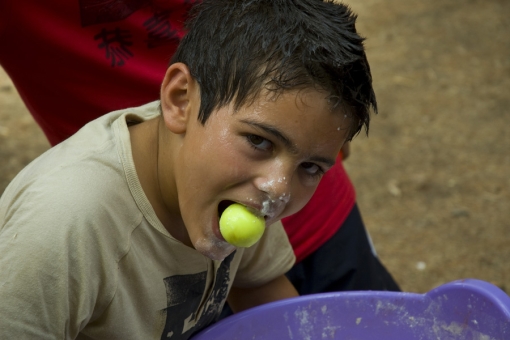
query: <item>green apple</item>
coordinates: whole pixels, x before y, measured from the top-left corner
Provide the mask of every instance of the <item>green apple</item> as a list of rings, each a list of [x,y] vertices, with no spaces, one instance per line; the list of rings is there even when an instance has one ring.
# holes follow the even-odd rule
[[[227,242],[237,247],[249,247],[256,243],[260,239],[264,232],[265,228],[265,221],[263,217],[255,214],[248,208],[243,205],[235,203],[226,208],[222,214],[219,223],[221,233]]]

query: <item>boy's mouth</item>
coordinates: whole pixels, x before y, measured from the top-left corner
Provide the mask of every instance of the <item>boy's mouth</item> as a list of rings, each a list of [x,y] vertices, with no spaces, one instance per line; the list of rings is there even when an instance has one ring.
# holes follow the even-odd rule
[[[220,218],[227,207],[238,202],[228,200],[224,200],[220,202],[218,206],[218,218]],[[269,217],[270,216],[264,215],[264,219],[267,221]],[[259,213],[260,215],[260,212]]]
[[[227,207],[235,203],[234,201],[224,200],[220,202],[218,206],[218,218],[220,218]]]

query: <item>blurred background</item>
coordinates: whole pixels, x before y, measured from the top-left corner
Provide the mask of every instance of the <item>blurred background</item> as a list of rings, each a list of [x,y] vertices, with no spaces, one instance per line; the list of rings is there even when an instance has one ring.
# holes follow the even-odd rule
[[[463,278],[476,278],[490,282],[510,293],[510,135],[507,131],[510,123],[510,0],[352,0],[347,2],[358,15],[358,31],[367,38],[366,45],[379,107],[379,114],[373,116],[368,139],[363,133],[355,138],[345,165],[356,187],[360,209],[380,257],[405,292],[425,292],[441,284]],[[15,175],[30,161],[49,148],[49,144],[27,111],[8,76],[0,68],[0,195]]]

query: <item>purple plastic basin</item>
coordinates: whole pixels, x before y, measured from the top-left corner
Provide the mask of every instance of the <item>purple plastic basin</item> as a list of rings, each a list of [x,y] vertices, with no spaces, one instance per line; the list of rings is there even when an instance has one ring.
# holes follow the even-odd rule
[[[457,339],[480,340],[510,340],[510,297],[497,287],[489,283],[473,279],[466,279],[452,282],[441,286],[425,294],[368,291],[362,292],[345,292],[314,294],[275,302],[251,309],[231,316],[211,326],[195,336],[193,340],[236,339],[312,340],[318,339],[367,340],[371,339],[388,340],[438,339],[443,340]]]

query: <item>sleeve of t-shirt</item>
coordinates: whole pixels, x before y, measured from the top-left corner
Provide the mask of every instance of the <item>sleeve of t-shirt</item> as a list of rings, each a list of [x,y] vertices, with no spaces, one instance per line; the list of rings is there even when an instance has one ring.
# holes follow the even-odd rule
[[[80,211],[82,203],[79,199],[64,196],[57,199],[39,186],[39,190],[18,190],[14,196],[10,191],[0,201],[4,207],[0,212],[0,332],[4,339],[75,339],[82,328],[101,314],[113,297],[115,291],[116,261],[105,261],[104,253],[111,247],[108,240],[98,232],[95,220],[79,221],[73,211]]]
[[[262,238],[252,247],[245,249],[233,285],[237,287],[255,287],[266,283],[286,273],[295,264],[295,256],[281,222],[277,222],[267,228]]]

